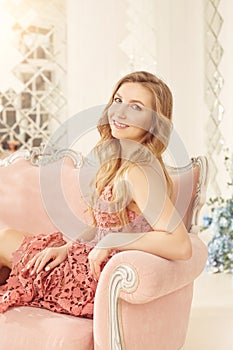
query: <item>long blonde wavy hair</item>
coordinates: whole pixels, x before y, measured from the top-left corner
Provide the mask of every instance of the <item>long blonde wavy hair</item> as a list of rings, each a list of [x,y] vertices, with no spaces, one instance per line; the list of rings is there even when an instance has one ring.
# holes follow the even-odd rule
[[[121,86],[126,83],[139,83],[150,91],[153,97],[152,103],[152,107],[158,116],[163,116],[166,120],[171,122],[173,101],[171,92],[167,85],[153,74],[143,71],[137,71],[127,75],[118,81],[114,89],[111,97],[104,110],[97,127],[101,137],[94,150],[97,154],[100,164],[94,182],[94,188],[92,199],[92,205],[90,209],[95,224],[94,211],[99,200],[100,196],[108,185],[112,185],[112,192],[111,203],[114,203],[114,210],[109,210],[118,215],[121,225],[125,225],[128,223],[127,210],[127,205],[130,201],[127,183],[124,178],[129,168],[136,164],[145,164],[150,161],[151,155],[159,161],[164,173],[166,181],[168,195],[171,196],[172,192],[172,182],[162,159],[162,154],[165,150],[167,146],[154,132],[147,132],[142,141],[143,146],[131,155],[129,160],[123,160],[121,156],[121,148],[120,141],[112,136],[111,130],[108,119],[108,110],[114,100],[115,95]]]

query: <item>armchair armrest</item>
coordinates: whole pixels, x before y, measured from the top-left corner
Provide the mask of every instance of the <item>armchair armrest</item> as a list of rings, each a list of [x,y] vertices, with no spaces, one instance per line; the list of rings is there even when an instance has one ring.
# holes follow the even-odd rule
[[[147,253],[140,251],[127,251],[116,254],[105,267],[103,272],[101,275],[100,283],[109,284],[109,276],[117,275],[121,274],[121,266],[127,266],[133,270],[135,274],[135,278],[134,287],[132,286],[130,291],[122,289],[121,292],[120,297],[126,301],[132,303],[142,303],[149,302],[164,295],[172,292],[194,281],[194,280],[204,269],[207,257],[207,249],[205,245],[196,234],[190,234],[192,245],[192,256],[189,260],[181,261],[172,261]]]
[[[155,299],[175,291],[193,282],[195,279],[204,269],[207,257],[207,249],[205,245],[196,234],[190,234],[192,245],[192,256],[189,260],[183,261],[172,261],[147,253],[140,251],[127,251],[121,252],[113,256],[104,268],[101,274],[95,298],[94,325],[95,349],[101,349],[98,345],[98,339],[102,338],[108,331],[110,336],[110,349],[121,349],[121,340],[118,314],[118,307],[120,299],[133,304],[140,304],[147,303]],[[106,329],[109,324],[110,330]]]

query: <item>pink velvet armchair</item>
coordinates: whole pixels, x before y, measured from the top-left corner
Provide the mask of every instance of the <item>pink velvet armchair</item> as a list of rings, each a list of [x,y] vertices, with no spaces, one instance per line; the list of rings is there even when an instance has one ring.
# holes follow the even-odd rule
[[[179,350],[185,342],[193,291],[193,284],[198,275],[203,271],[207,257],[207,249],[198,236],[198,214],[205,201],[205,196],[207,180],[207,159],[203,157],[193,158],[188,166],[180,168],[169,168],[175,187],[173,200],[189,231],[192,243],[192,257],[186,261],[171,261],[140,251],[127,251],[116,254],[106,265],[101,275],[97,289],[95,300],[93,320],[54,313],[47,310],[28,307],[15,307],[0,316],[0,348],[5,350],[22,349],[49,350],[53,349],[72,350],[143,350]],[[48,214],[41,195],[40,182],[40,150],[35,148],[30,151],[18,151],[0,162],[0,228],[10,227],[19,230],[37,233],[45,232],[49,233],[60,230]],[[82,160],[77,152],[69,150],[56,152],[52,162],[58,162],[58,158],[65,156],[61,179],[64,195],[71,211],[76,216],[84,215],[85,203],[81,200],[80,190],[77,184],[77,174],[80,170]],[[57,214],[61,223],[66,219],[62,206]],[[51,198],[51,202],[56,199],[56,192]]]

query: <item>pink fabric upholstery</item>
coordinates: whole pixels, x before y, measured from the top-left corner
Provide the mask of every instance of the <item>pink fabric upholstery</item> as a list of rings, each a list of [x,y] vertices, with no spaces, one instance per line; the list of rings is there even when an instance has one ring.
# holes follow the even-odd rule
[[[175,173],[171,173],[171,177],[173,184],[173,194],[172,199],[174,204],[180,215],[183,219],[184,224],[185,224],[187,229],[190,230],[191,224],[191,220],[192,216],[190,215],[190,211],[192,210],[197,181],[198,181],[199,171],[198,167],[192,167],[186,171],[182,171]]]
[[[0,349],[12,350],[17,349],[21,350],[25,349],[42,350],[62,349],[67,350],[88,350],[93,349],[93,321],[89,319],[84,319],[62,314],[53,313],[47,310],[28,307],[18,307],[10,310],[10,311],[0,315]]]
[[[85,211],[86,206],[81,196],[78,181],[79,170],[74,168],[73,162],[70,158],[66,158],[61,165],[61,175],[58,181],[63,192],[64,198],[64,202],[58,202],[58,194],[54,192],[53,187],[56,177],[60,175],[53,167],[58,163],[53,163],[47,173],[52,177],[44,184],[42,192],[40,186],[40,171],[38,167],[33,165],[28,161],[22,159],[6,167],[0,168],[0,205],[1,209],[0,216],[0,227],[10,227],[17,230],[36,233],[34,234],[45,232],[49,233],[60,230],[59,223],[67,221],[66,212],[66,208],[74,214],[74,218],[88,222],[89,218]],[[43,194],[47,190],[49,206],[53,206],[53,217],[47,212],[48,208],[45,206]]]
[[[123,264],[132,266],[137,271],[138,281],[137,287],[131,294],[121,293],[121,313],[120,318],[124,335],[126,349],[139,350],[144,348],[148,350],[171,350],[180,349],[184,342],[187,329],[193,290],[193,282],[203,269],[207,258],[207,249],[203,242],[199,239],[197,235],[191,234],[193,253],[191,259],[186,261],[171,261],[149,254],[138,251],[121,252],[112,258],[106,266],[101,276],[99,286],[107,286],[109,278],[116,267]],[[104,306],[108,297],[108,288],[101,288],[96,295],[95,304],[95,311],[96,315],[101,315],[101,323],[97,316],[94,321],[94,325],[96,337],[96,349],[108,349],[108,338],[100,336],[109,328],[109,316],[108,309]]]
[[[101,275],[96,294],[94,316],[94,321],[60,314],[56,314],[46,310],[21,307],[12,309],[0,315],[0,348],[11,350],[16,348],[20,350],[38,349],[92,350],[110,350],[109,329],[110,325],[108,292],[110,277],[115,268],[123,264],[128,264],[136,271],[138,278],[138,285],[132,293],[120,293],[120,321],[124,336],[125,350],[177,350],[184,344],[192,298],[193,282],[204,268],[207,255],[207,249],[196,235],[191,235],[193,250],[193,255],[190,260],[173,262],[145,253],[136,251],[122,252],[114,256],[105,267]],[[49,233],[60,229],[57,224],[61,225],[67,221],[67,213],[62,204],[57,203],[56,193],[53,193],[53,178],[48,184],[47,190],[56,210],[58,221],[51,220],[44,205],[41,193],[39,168],[31,165],[29,161],[19,160],[13,164],[0,169],[0,228],[9,227],[20,230],[38,233],[45,232]],[[89,218],[84,212],[86,205],[81,199],[80,190],[76,183],[79,170],[74,168],[71,160],[67,158],[62,169],[62,185],[67,205],[71,210],[75,217],[88,222]],[[172,179],[176,183],[185,184],[185,189],[190,193],[190,173]],[[197,173],[191,177],[191,192],[194,193],[197,177]],[[192,206],[189,202],[189,210],[186,214],[186,226],[190,225],[189,215]]]

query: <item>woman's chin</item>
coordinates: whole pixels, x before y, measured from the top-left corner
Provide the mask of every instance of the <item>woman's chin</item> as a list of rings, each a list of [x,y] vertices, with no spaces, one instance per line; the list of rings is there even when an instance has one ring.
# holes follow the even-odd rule
[[[111,130],[112,134],[112,136],[118,139],[123,139],[128,138],[126,137],[130,135],[127,135],[126,129],[120,130],[122,129],[118,129],[113,127]]]

